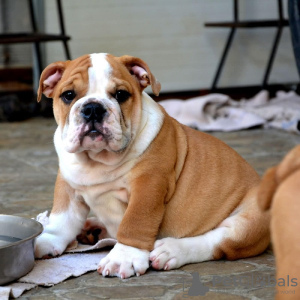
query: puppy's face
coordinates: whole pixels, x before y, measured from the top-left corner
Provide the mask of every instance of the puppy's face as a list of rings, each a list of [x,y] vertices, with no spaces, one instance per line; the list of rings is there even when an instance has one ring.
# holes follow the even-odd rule
[[[85,151],[99,152],[104,151],[120,153],[127,148],[137,131],[142,111],[141,94],[144,88],[150,84],[154,93],[158,94],[160,90],[160,85],[153,76],[145,62],[140,59],[128,56],[116,57],[106,54],[94,54],[82,56],[72,61],[53,63],[44,70],[41,76],[38,96],[39,100],[42,92],[48,97],[53,98],[54,115],[61,132],[61,138],[64,149],[68,152],[73,153]]]

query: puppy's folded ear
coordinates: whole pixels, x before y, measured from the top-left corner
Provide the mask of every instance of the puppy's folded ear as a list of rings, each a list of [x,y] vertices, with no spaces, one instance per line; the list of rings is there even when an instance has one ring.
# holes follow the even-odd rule
[[[141,59],[136,57],[126,55],[121,57],[120,58],[121,62],[125,65],[131,74],[136,77],[140,84],[140,86],[142,90],[148,86],[149,85],[151,85],[152,90],[155,95],[158,96],[161,89],[161,85],[156,79],[150,70],[149,66]]]
[[[39,102],[43,93],[47,98],[52,98],[54,94],[55,88],[57,84],[61,78],[66,66],[66,62],[55,62],[46,67],[42,73],[40,78],[38,91],[37,94],[37,101]]]

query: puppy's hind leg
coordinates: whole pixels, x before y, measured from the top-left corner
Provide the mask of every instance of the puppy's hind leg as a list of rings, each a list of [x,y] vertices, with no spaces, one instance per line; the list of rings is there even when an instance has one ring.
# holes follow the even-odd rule
[[[150,254],[150,261],[152,262],[151,266],[156,269],[160,270],[161,269],[168,270],[178,268],[186,264],[192,263],[196,263],[215,259],[214,254],[219,245],[229,233],[229,229],[225,227],[221,227],[210,231],[202,235],[194,237],[180,238],[179,239],[170,237],[155,241],[154,250]]]
[[[270,240],[269,224],[270,220],[270,216],[268,212],[261,212],[258,206],[254,195],[252,193],[252,197],[248,197],[234,213],[223,221],[218,227],[200,236],[183,238],[178,239],[174,238],[164,238],[155,242],[154,249],[150,254],[150,261],[152,261],[152,267],[156,269],[163,269],[168,270],[178,268],[183,265],[191,263],[197,263],[210,260],[215,260],[225,258],[229,260],[233,260],[257,255],[263,252],[269,244]]]
[[[96,244],[99,240],[111,237],[107,234],[107,230],[103,223],[95,217],[91,217],[86,220],[81,232],[77,237],[77,239],[80,243],[84,244],[88,244],[92,245]]]

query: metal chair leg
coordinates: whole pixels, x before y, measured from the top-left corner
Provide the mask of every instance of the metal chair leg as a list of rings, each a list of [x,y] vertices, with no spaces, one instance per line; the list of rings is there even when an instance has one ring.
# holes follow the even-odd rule
[[[300,0],[289,0],[288,5],[288,11],[290,24],[290,28],[292,40],[294,54],[298,72],[300,77],[300,21],[299,23],[300,15]]]
[[[273,64],[274,60],[277,50],[281,35],[282,31],[282,27],[278,27],[274,42],[272,48],[268,63],[266,69],[265,74],[263,80],[262,86],[264,89],[268,85],[268,81],[269,77]]]
[[[61,2],[61,0],[57,0],[57,5],[59,17],[59,21],[60,25],[61,35],[65,35],[65,28],[64,23],[63,12]],[[63,43],[65,54],[67,59],[70,60],[71,58],[69,47],[67,41],[63,41]]]
[[[37,66],[36,66],[38,70],[37,71],[38,74],[41,74],[43,68],[42,63],[41,53],[40,48],[40,44],[39,42],[35,42],[34,45],[34,51],[37,61]],[[32,0],[28,0],[29,10],[32,29],[34,33],[37,33],[38,31],[37,25],[34,12],[33,2]]]
[[[227,39],[220,61],[217,68],[216,74],[215,74],[211,88],[211,91],[215,91],[217,89],[217,85],[220,76],[226,59],[235,33],[236,29],[235,27],[232,27]],[[238,20],[238,0],[233,0],[233,9],[234,21],[237,22]]]
[[[273,44],[269,59],[266,69],[262,84],[262,87],[265,88],[267,87],[269,77],[273,64],[274,60],[277,50],[281,36],[283,27],[283,15],[282,0],[278,0],[278,5],[279,21],[277,30],[275,38]]]
[[[212,84],[211,90],[214,91],[216,90],[218,81],[226,59],[235,33],[236,29],[237,28],[232,28],[227,39],[227,41],[221,57],[216,73]]]

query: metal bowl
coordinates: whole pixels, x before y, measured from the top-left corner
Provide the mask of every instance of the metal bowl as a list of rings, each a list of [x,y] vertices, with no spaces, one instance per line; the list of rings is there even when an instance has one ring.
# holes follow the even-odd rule
[[[32,270],[34,263],[34,240],[43,230],[43,226],[38,222],[32,219],[27,219],[22,217],[7,215],[0,215],[0,285],[13,281],[25,275]]]

